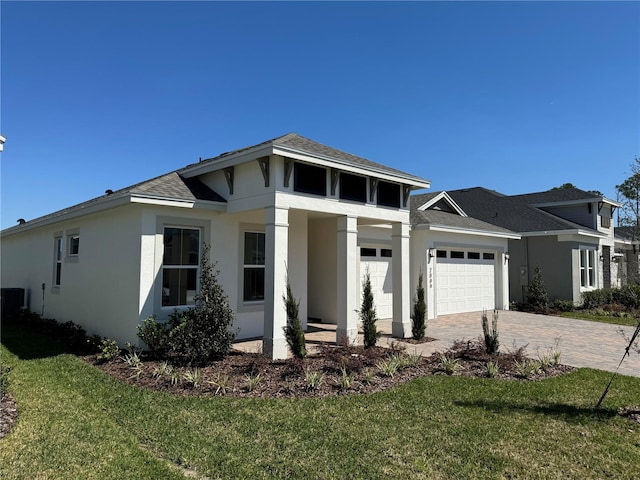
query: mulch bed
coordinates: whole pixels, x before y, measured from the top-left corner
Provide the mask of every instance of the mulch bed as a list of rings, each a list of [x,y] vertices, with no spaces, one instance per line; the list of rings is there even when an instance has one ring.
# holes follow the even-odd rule
[[[272,361],[257,353],[243,353],[234,351],[224,359],[199,368],[200,380],[196,386],[184,376],[194,374],[195,367],[171,367],[171,372],[166,372],[162,361],[141,357],[142,363],[137,368],[119,359],[97,365],[97,367],[123,382],[149,389],[183,395],[223,395],[229,397],[275,398],[321,397],[378,392],[420,377],[447,374],[438,354],[420,358],[401,368],[391,376],[382,372],[379,365],[395,355],[407,359],[411,356],[398,348],[393,349],[378,347],[366,349],[360,346],[344,346],[322,345],[320,353],[309,356],[302,361],[292,358],[286,360]],[[514,362],[525,360],[524,350],[492,356],[487,355],[477,342],[457,342],[444,354],[457,360],[460,368],[453,374],[471,377],[487,377],[487,361],[494,361],[500,370],[496,378],[507,380],[521,380]],[[574,367],[555,365],[528,375],[527,380],[537,380],[551,377],[573,371]],[[321,383],[315,387],[310,385],[309,372],[317,372],[323,376]],[[87,362],[97,364],[94,355],[84,357]]]
[[[10,432],[18,417],[18,413],[17,404],[14,399],[10,394],[6,393],[4,394],[0,394],[0,438],[2,438]]]

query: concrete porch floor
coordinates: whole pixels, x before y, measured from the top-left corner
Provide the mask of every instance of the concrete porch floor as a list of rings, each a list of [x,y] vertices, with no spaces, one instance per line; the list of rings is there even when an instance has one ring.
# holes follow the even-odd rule
[[[623,355],[626,343],[619,331],[624,331],[629,338],[635,329],[630,327],[573,319],[511,311],[500,311],[498,323],[501,351],[526,345],[529,356],[535,358],[538,353],[543,354],[549,349],[556,348],[561,352],[561,362],[576,367],[586,367],[609,371],[614,371]],[[377,325],[382,335],[377,345],[388,347],[394,342],[399,342],[410,352],[418,352],[425,356],[444,351],[450,347],[454,340],[470,340],[479,338],[482,334],[481,317],[482,311],[442,316],[427,322],[426,336],[437,340],[420,344],[410,344],[391,336],[391,319],[378,320]],[[320,343],[335,343],[336,333],[336,325],[317,323],[309,323],[306,335],[307,347],[310,353],[315,353]],[[640,354],[633,352],[625,359],[619,370],[621,374],[640,377]],[[262,353],[262,339],[236,342],[233,347],[238,350],[253,353]],[[361,327],[359,324],[358,345],[363,343]]]

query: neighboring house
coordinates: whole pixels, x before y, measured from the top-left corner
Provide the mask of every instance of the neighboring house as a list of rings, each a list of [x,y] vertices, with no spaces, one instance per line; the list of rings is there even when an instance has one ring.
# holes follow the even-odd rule
[[[527,289],[537,267],[541,267],[542,277],[550,298],[580,302],[582,292],[606,287],[621,285],[624,275],[618,267],[620,258],[614,251],[613,213],[619,204],[600,195],[573,188],[565,189],[554,189],[544,192],[509,196],[479,187],[447,192],[470,216],[516,232],[522,236],[521,240],[509,240],[510,291],[511,301],[525,302]]]
[[[362,276],[365,270],[370,270],[380,318],[391,318],[394,337],[410,337],[411,307],[419,272],[424,271],[430,318],[446,313],[508,307],[506,255],[509,240],[519,237],[507,230],[470,218],[445,194],[410,197],[411,190],[429,188],[429,181],[335,149],[292,133],[269,141],[221,155],[120,190],[112,191],[88,201],[1,231],[2,287],[25,288],[27,308],[62,321],[72,320],[93,333],[123,342],[137,342],[137,325],[151,314],[164,321],[172,311],[192,306],[198,289],[201,244],[211,244],[211,260],[217,263],[219,279],[235,312],[239,338],[263,337],[264,352],[273,358],[284,358],[288,353],[283,331],[287,319],[283,301],[288,277],[295,297],[300,300],[300,317],[305,329],[308,319],[337,324],[337,341],[356,338]]]
[[[620,227],[615,227],[615,257],[619,264],[619,272],[621,285],[640,282],[640,238],[638,238],[638,231],[637,227],[625,226]]]

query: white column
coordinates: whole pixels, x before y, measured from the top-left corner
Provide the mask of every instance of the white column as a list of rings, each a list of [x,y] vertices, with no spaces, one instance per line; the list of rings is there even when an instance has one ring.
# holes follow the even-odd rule
[[[393,337],[400,338],[407,338],[411,336],[410,303],[411,296],[410,289],[410,254],[409,233],[410,225],[405,223],[393,223],[392,228],[392,248],[393,256],[392,260],[393,300],[393,310],[392,333]]]
[[[359,307],[358,298],[358,286],[359,276],[357,270],[357,218],[350,216],[339,216],[337,222],[337,295],[336,310],[337,325],[336,340],[339,344],[345,340],[352,344],[357,338],[357,311]]]
[[[272,359],[286,359],[288,352],[283,329],[287,322],[285,306],[283,302],[283,296],[286,292],[286,266],[288,259],[288,209],[271,206],[266,208],[265,237],[265,278],[264,321],[263,352],[266,356]]]

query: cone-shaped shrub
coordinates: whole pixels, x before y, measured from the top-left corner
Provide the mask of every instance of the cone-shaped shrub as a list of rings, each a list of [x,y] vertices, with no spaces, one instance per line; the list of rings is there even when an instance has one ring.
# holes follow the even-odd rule
[[[299,302],[293,296],[290,284],[287,278],[286,294],[283,297],[287,314],[287,325],[283,328],[288,346],[295,357],[302,359],[306,357],[307,355],[306,345],[304,333],[299,317]]]
[[[379,337],[381,336],[381,332],[378,332],[376,326],[377,317],[371,285],[370,274],[367,268],[363,281],[362,304],[359,315],[363,325],[364,335],[364,347],[369,348],[375,346]]]
[[[416,340],[423,340],[425,335],[426,325],[426,312],[425,291],[423,285],[423,275],[421,271],[419,276],[418,283],[416,290],[416,298],[413,307],[413,313],[411,317],[412,323],[412,337]]]
[[[482,324],[484,335],[484,340],[486,352],[491,355],[498,353],[499,347],[499,338],[497,326],[498,315],[498,311],[494,309],[492,323],[490,327],[486,311],[483,311],[482,318]]]

